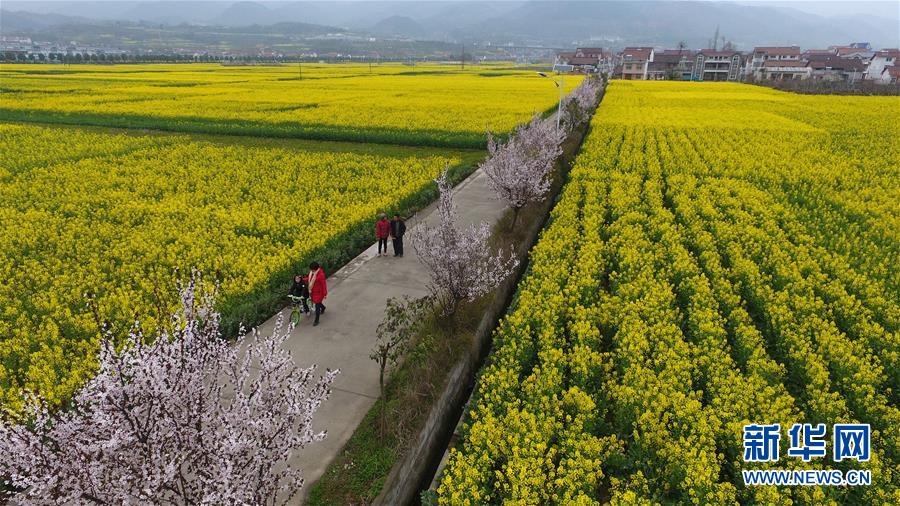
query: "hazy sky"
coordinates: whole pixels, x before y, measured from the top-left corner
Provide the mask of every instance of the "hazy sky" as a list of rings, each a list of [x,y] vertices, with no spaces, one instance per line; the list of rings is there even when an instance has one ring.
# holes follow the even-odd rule
[[[746,5],[757,5],[764,4],[773,6],[788,7],[806,12],[827,16],[854,14],[862,14],[878,16],[887,16],[900,20],[900,1],[896,0],[857,1],[849,0],[674,0],[678,1],[712,1],[736,3]],[[15,0],[15,4],[26,3],[57,3],[53,0]],[[248,0],[261,3],[284,2],[291,2],[299,0]],[[95,2],[102,1],[114,2],[123,0],[62,0],[67,3],[72,2],[86,1]],[[130,3],[141,1],[154,1],[177,2],[181,0],[125,0]],[[386,0],[397,2],[421,2],[429,0]],[[322,2],[340,2],[349,0],[310,0]],[[207,1],[228,2],[233,0],[190,0],[191,1]],[[479,0],[440,0],[444,1],[481,1]],[[386,1],[384,0],[351,0],[355,1]],[[493,1],[524,1],[522,0],[489,0]],[[623,0],[640,2],[645,0]],[[584,1],[604,1],[602,0],[580,0]],[[536,0],[540,1],[555,1],[553,0]]]

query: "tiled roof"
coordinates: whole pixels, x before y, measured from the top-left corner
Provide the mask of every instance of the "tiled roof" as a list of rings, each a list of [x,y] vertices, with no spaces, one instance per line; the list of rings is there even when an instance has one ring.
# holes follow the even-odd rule
[[[630,60],[634,60],[643,61],[648,60],[653,49],[648,47],[626,47],[623,51],[622,55],[623,59]]]
[[[681,59],[676,55],[664,55],[654,54],[654,63],[677,63]]]
[[[598,65],[598,59],[594,57],[573,57],[567,60],[570,65]]]
[[[870,53],[873,51],[862,48],[856,48],[842,47],[837,49],[837,55],[842,56],[853,54],[859,54]]]
[[[800,46],[790,46],[788,47],[758,47],[754,48],[754,53],[765,53],[769,55],[795,55],[799,56],[801,53]]]
[[[830,68],[835,70],[858,71],[863,71],[866,69],[866,65],[859,60],[851,58],[842,58],[833,56],[831,57],[813,58],[808,61],[807,66],[816,69],[823,69]]]
[[[884,49],[875,52],[875,57],[879,57],[900,58],[900,49]]]

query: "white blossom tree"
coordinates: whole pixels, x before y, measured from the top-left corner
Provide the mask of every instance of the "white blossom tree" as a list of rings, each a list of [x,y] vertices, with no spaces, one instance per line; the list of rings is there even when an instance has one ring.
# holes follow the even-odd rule
[[[317,379],[314,366],[300,369],[282,346],[289,332],[282,333],[282,318],[271,335],[242,334],[236,345],[221,338],[219,330],[220,315],[213,310],[213,293],[202,295],[196,279],[182,288],[182,307],[173,318],[171,327],[150,342],[137,329],[118,347],[107,334],[101,338],[98,374],[77,393],[70,408],[52,413],[34,396],[25,415],[4,414],[0,429],[0,476],[20,491],[14,499],[17,504],[267,504],[288,503],[304,483],[300,472],[289,464],[292,453],[327,436],[312,429],[313,415],[330,394],[329,387],[339,371],[328,371]]]
[[[599,102],[600,94],[602,83],[600,79],[592,77],[588,77],[583,80],[563,101],[564,122],[567,130],[572,128],[588,120],[592,111],[596,108]]]
[[[520,210],[528,203],[542,200],[551,187],[550,175],[556,160],[562,152],[561,146],[562,136],[555,126],[535,115],[529,123],[516,128],[508,141],[504,144],[497,143],[488,128],[487,132],[489,157],[482,163],[481,168],[489,180],[490,186],[498,198],[513,210],[513,217],[511,228],[515,227]]]
[[[419,259],[429,270],[431,278],[430,288],[437,301],[442,305],[444,314],[453,314],[462,300],[471,301],[497,287],[513,270],[519,262],[512,254],[506,255],[503,251],[493,252],[490,243],[490,227],[485,223],[462,230],[457,227],[457,215],[450,185],[447,179],[447,169],[435,180],[439,190],[438,210],[440,219],[436,226],[419,225],[412,235],[412,242]]]

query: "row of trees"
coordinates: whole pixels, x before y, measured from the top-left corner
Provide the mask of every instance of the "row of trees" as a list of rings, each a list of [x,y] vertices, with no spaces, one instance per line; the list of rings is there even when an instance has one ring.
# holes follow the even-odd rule
[[[412,243],[420,260],[429,270],[431,295],[421,299],[388,299],[384,320],[376,332],[376,344],[370,357],[379,364],[382,394],[386,368],[399,362],[415,336],[415,330],[426,311],[435,306],[452,321],[460,304],[465,301],[472,301],[492,291],[513,272],[519,263],[513,251],[507,252],[491,248],[491,227],[485,222],[465,228],[458,226],[458,216],[453,199],[453,191],[445,171],[435,180],[439,189],[438,211],[439,219],[436,225],[421,224],[412,234]],[[535,115],[528,124],[518,126],[504,144],[499,141],[487,130],[489,157],[479,166],[489,180],[496,198],[507,205],[514,212],[510,227],[515,228],[519,213],[527,204],[542,201],[551,189],[551,174],[562,151],[561,144],[571,130],[587,121],[599,102],[602,82],[595,78],[588,78],[562,101],[563,117],[560,128],[551,120]]]

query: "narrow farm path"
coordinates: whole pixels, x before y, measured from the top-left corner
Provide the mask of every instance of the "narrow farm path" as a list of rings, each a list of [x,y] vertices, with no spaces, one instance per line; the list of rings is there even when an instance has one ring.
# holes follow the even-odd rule
[[[333,384],[331,397],[320,407],[315,420],[315,430],[328,430],[328,437],[322,442],[311,445],[294,457],[293,465],[302,469],[306,484],[300,494],[300,503],[312,484],[322,475],[332,459],[336,457],[379,395],[378,366],[369,357],[375,338],[375,330],[382,319],[387,299],[404,295],[421,296],[427,293],[428,272],[418,259],[409,236],[423,220],[429,223],[438,221],[433,203],[408,221],[403,258],[376,256],[378,246],[374,244],[337,272],[331,273],[327,265],[329,294],[326,300],[327,312],[322,315],[319,327],[312,327],[312,319],[305,319],[295,328],[286,344],[299,366],[318,364],[319,370],[341,368],[341,373]],[[477,170],[454,189],[454,198],[458,212],[460,225],[465,226],[483,221],[493,225],[502,215],[505,207],[494,198],[483,171]],[[257,327],[263,333],[272,332],[278,314]],[[291,308],[286,308],[281,311],[287,320]]]

